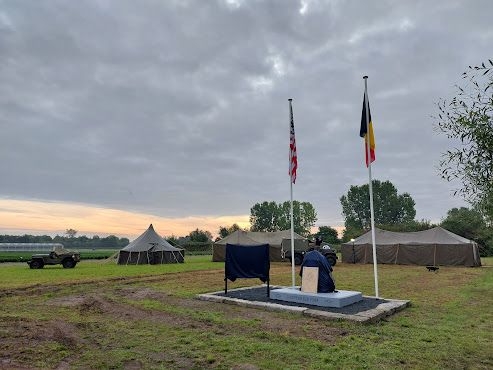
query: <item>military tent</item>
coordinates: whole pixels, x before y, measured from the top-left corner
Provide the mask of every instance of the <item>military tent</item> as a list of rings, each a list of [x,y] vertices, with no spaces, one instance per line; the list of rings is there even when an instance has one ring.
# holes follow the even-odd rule
[[[416,232],[392,232],[375,228],[375,239],[377,258],[377,263],[388,264],[419,265],[448,266],[448,265],[481,266],[478,246],[475,242],[462,237],[440,227],[436,227],[428,230]],[[353,241],[341,245],[342,263],[373,263],[371,230]]]
[[[152,224],[151,224],[147,230],[135,240],[131,242],[119,252],[117,263],[120,264],[155,264],[178,263],[184,263],[184,250],[179,248],[174,247],[156,233]]]
[[[226,249],[226,244],[230,244],[246,246],[256,246],[264,244],[269,244],[270,261],[275,262],[279,262],[283,260],[282,251],[286,251],[286,246],[290,244],[291,230],[285,230],[273,232],[254,232],[238,230],[213,244],[213,262],[221,262],[225,261]],[[303,237],[296,233],[294,233],[294,239],[297,246],[300,243],[308,243],[306,238]]]

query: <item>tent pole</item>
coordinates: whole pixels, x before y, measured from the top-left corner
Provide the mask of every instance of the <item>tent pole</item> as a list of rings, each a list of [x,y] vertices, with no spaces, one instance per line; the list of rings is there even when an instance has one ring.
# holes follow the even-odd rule
[[[435,244],[434,247],[435,247],[434,250],[434,257],[433,266],[436,266],[436,256],[437,244]]]
[[[176,263],[178,263],[178,259],[177,259],[175,254],[174,251],[171,251],[172,254],[174,258]]]

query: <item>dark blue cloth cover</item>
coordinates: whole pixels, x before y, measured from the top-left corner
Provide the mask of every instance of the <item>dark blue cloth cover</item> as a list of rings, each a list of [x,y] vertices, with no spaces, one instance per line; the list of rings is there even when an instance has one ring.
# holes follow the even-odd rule
[[[267,244],[252,246],[245,246],[234,244],[226,244],[225,277],[231,281],[234,281],[238,278],[258,278],[265,283],[269,278],[270,263],[269,254],[269,245]]]
[[[335,289],[335,285],[333,280],[330,274],[333,270],[330,264],[326,258],[318,251],[314,250],[306,253],[304,257],[303,261],[301,265],[300,276],[302,276],[303,267],[318,267],[319,269],[318,285],[317,290],[320,293],[324,293],[333,292]]]

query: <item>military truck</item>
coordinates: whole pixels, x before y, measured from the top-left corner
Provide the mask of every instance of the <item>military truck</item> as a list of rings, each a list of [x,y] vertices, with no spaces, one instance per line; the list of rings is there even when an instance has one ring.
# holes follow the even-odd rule
[[[303,261],[304,256],[308,251],[317,250],[326,257],[331,266],[335,266],[337,262],[338,257],[334,249],[331,248],[327,243],[323,243],[323,245],[317,245],[317,243],[313,243],[305,239],[295,239],[294,248],[294,259],[295,265],[300,265]],[[283,239],[282,244],[282,249],[284,252],[284,259],[291,261],[291,239]]]
[[[63,249],[56,249],[47,254],[36,254],[32,255],[31,259],[27,262],[31,269],[40,269],[47,265],[55,265],[62,264],[63,268],[74,268],[79,261],[80,263],[80,253]]]
[[[318,249],[316,248],[321,253],[325,256],[328,261],[331,265],[331,266],[335,266],[337,262],[338,258],[338,257],[335,250],[329,245],[325,244],[321,246],[318,246]]]

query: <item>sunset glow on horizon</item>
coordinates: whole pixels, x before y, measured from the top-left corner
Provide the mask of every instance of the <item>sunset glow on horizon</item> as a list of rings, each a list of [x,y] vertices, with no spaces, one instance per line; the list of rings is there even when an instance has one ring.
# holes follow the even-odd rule
[[[193,216],[181,218],[172,218],[87,205],[69,203],[0,199],[0,234],[17,235],[27,234],[32,235],[63,235],[67,229],[77,230],[77,236],[85,235],[89,237],[95,235],[103,236],[112,235],[134,239],[142,234],[152,223],[157,233],[164,236],[187,236],[192,230],[198,229],[211,232],[215,236],[218,232],[220,226],[230,226],[235,223],[242,228],[250,228],[249,215],[225,216]]]

